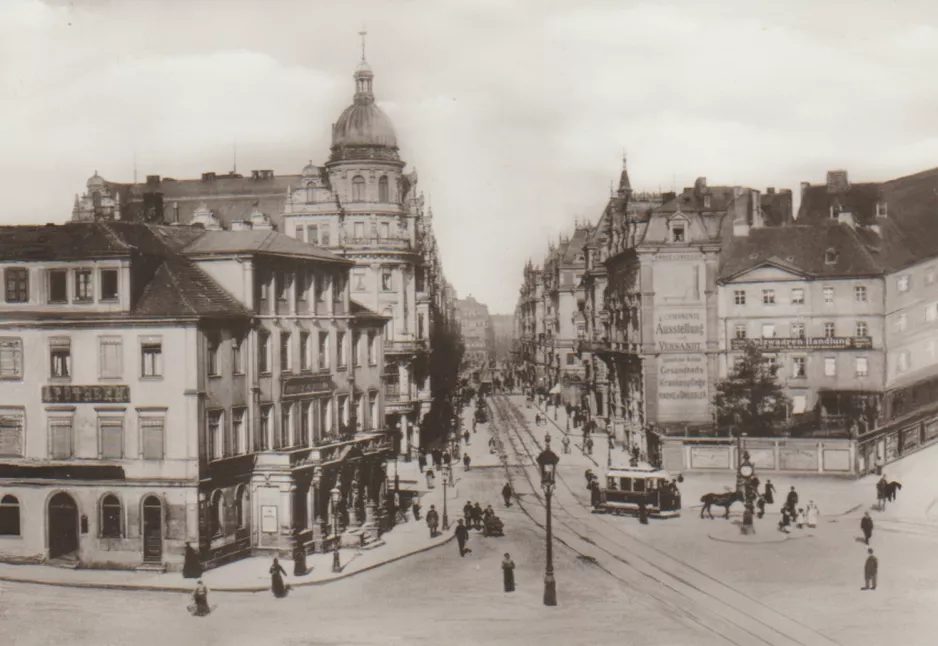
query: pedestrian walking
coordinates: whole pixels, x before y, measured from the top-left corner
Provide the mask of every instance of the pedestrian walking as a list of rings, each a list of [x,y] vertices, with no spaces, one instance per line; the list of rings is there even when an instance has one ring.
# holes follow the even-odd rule
[[[593,439],[588,436],[584,442],[585,453],[588,455],[592,455],[593,447]]]
[[[476,502],[473,507],[472,517],[473,519],[473,526],[476,530],[480,530],[483,528],[483,524],[482,524],[484,513],[479,502]]]
[[[426,521],[429,528],[431,540],[437,535],[437,529],[439,525],[439,516],[433,504],[430,508],[426,515]]]
[[[190,543],[186,541],[185,545],[185,549],[183,573],[184,578],[194,578],[198,579],[201,577],[202,571],[198,553],[192,547]]]
[[[794,486],[791,486],[790,490],[787,495],[786,502],[786,506],[790,509],[791,515],[795,515],[796,511],[796,507],[798,503],[799,498]]]
[[[463,512],[466,526],[471,526],[472,519],[472,515],[473,507],[471,501],[467,501],[463,508]]]
[[[434,488],[435,475],[432,466],[426,470],[426,481],[428,490]]]
[[[757,518],[761,519],[764,518],[766,501],[764,496],[760,495],[756,502],[756,506],[758,509]]]
[[[884,473],[876,485],[877,493],[877,502],[880,510],[884,510],[886,505],[887,495],[887,485],[888,481]]]
[[[591,469],[587,469],[584,474],[586,479],[586,485],[588,489],[591,489],[591,485],[594,478],[595,477]]]
[[[468,453],[463,455],[463,463],[466,471],[470,470],[471,460],[471,458]]]
[[[871,548],[868,549],[868,556],[865,563],[864,570],[865,586],[861,589],[866,590],[875,590],[877,585],[878,565],[878,560],[876,556],[874,556],[874,550]]]
[[[467,528],[464,524],[463,519],[458,519],[455,534],[459,549],[460,556],[463,557],[472,550],[466,547],[466,545],[469,539],[469,533]]]
[[[511,558],[509,553],[505,553],[501,566],[503,571],[503,576],[504,592],[513,592],[515,589],[514,573],[515,565]]]
[[[790,533],[789,527],[791,523],[791,517],[790,512],[788,506],[782,508],[781,513],[781,518],[779,522],[778,527],[779,531],[786,533]]]
[[[293,538],[294,546],[293,550],[294,570],[294,576],[305,576],[307,572],[306,557],[306,550],[301,538],[300,535],[299,529],[294,528],[293,533]]]
[[[286,576],[286,572],[279,563],[279,559],[275,557],[269,571],[271,578],[271,588],[273,595],[277,598],[282,598],[286,596],[288,591],[287,587],[284,583],[283,577]]]
[[[569,437],[565,435],[562,441],[563,451],[564,454],[569,454],[570,452],[570,441]]]
[[[467,447],[468,446],[470,445],[470,440],[471,436],[468,430],[463,432],[463,439]]]
[[[540,426],[541,424],[541,417],[540,413],[537,413],[535,417],[535,422],[536,426]]]
[[[590,481],[589,487],[590,491],[591,506],[595,508],[599,508],[602,504],[601,490],[598,482],[595,478]]]
[[[510,482],[506,482],[502,490],[502,494],[506,507],[511,507],[511,499],[513,492]]]
[[[420,472],[422,473],[426,470],[427,464],[427,456],[425,451],[421,448],[418,458],[418,463]]]
[[[412,505],[412,513],[413,511],[415,521],[420,521],[420,516],[421,506],[419,500],[415,499]]]
[[[775,487],[768,478],[766,481],[764,492],[764,496],[766,504],[770,505],[774,504]]]
[[[874,527],[872,519],[868,511],[866,511],[861,521],[861,529],[863,533],[866,545],[868,545],[872,535]]]
[[[442,465],[442,454],[441,450],[437,448],[432,451],[432,455],[434,466],[439,469]]]
[[[640,501],[638,509],[639,520],[640,524],[647,525],[648,523],[648,513],[646,505],[644,501]]]
[[[819,517],[819,509],[812,499],[806,508],[806,520],[805,520],[807,527],[814,528],[817,526]]]

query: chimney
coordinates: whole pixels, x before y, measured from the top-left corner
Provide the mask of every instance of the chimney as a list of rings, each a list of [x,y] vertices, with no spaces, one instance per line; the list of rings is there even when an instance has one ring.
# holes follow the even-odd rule
[[[766,193],[770,195],[774,195],[776,191],[775,187],[767,187],[766,192]]]
[[[832,170],[827,172],[827,187],[828,193],[841,193],[846,192],[849,188],[848,174],[846,170]]]
[[[751,212],[750,225],[754,228],[762,228],[764,225],[761,206],[761,195],[759,191],[753,190],[751,193]]]
[[[801,198],[799,198],[803,201],[805,197],[806,193],[810,187],[810,183],[808,182],[801,182],[800,184]]]
[[[706,191],[707,186],[707,182],[706,177],[698,177],[695,182],[694,189],[695,194],[699,196]]]
[[[216,177],[215,172],[202,172],[202,182],[214,182]]]
[[[160,183],[160,175],[147,175],[146,180],[146,184],[149,186],[154,186]]]
[[[258,170],[252,170],[251,173],[251,179],[254,180],[258,180],[260,177],[260,171]]]

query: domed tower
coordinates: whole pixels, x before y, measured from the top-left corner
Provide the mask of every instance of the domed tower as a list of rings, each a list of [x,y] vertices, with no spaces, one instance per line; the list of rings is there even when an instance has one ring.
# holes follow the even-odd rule
[[[330,163],[353,160],[378,160],[399,162],[397,138],[390,120],[387,116],[375,103],[373,84],[374,74],[364,57],[354,72],[355,90],[353,103],[343,111],[338,120],[333,126]]]

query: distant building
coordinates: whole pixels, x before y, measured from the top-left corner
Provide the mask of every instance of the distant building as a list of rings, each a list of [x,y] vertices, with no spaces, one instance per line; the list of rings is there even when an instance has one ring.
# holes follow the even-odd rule
[[[330,489],[338,486],[353,523],[373,529],[386,497],[383,465],[392,450],[384,425],[384,332],[387,320],[350,299],[349,278],[354,262],[269,230],[231,232],[103,220],[62,225],[0,227],[0,269],[4,289],[0,321],[0,560],[34,562],[60,559],[94,567],[181,568],[185,542],[190,542],[208,567],[255,553],[290,553],[294,530],[308,550],[322,550],[330,530]]]
[[[494,333],[491,320],[487,306],[477,301],[471,294],[465,299],[456,300],[456,318],[459,324],[465,349],[464,357],[466,362],[477,367],[487,366],[494,359]]]
[[[497,362],[506,362],[510,359],[515,333],[514,329],[515,325],[515,319],[514,315],[491,315],[494,343],[494,357]]]

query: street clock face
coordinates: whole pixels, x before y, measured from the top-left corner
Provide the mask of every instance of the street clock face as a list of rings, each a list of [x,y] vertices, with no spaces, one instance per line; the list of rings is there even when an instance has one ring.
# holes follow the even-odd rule
[[[749,464],[745,464],[740,467],[740,474],[744,477],[750,477],[753,473],[753,466]]]

